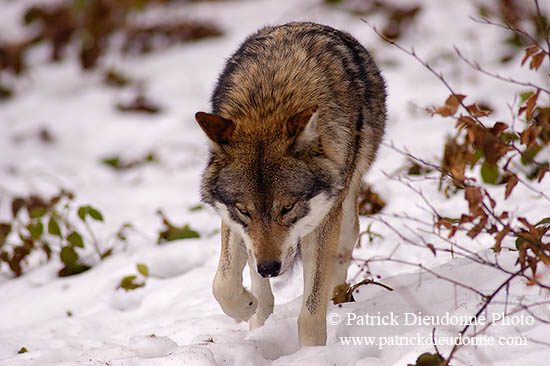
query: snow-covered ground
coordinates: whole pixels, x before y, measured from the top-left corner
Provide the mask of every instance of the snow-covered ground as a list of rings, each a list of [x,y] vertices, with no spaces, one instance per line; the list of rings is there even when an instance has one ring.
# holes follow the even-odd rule
[[[18,279],[0,275],[0,365],[344,365],[383,366],[412,364],[422,352],[434,352],[434,347],[413,339],[431,339],[433,325],[417,323],[415,315],[463,316],[474,314],[482,303],[481,297],[430,274],[420,274],[417,267],[387,261],[373,262],[368,269],[395,290],[391,292],[377,286],[361,287],[355,302],[329,308],[328,346],[298,348],[296,321],[301,303],[302,284],[299,265],[289,274],[273,281],[276,300],[275,312],[262,328],[249,332],[246,323],[237,323],[224,314],[210,292],[219,254],[219,218],[210,210],[190,211],[199,201],[199,180],[207,152],[206,138],[194,120],[194,112],[208,109],[208,98],[224,61],[247,35],[263,25],[298,20],[316,21],[349,31],[371,50],[387,81],[389,118],[385,145],[366,179],[387,202],[382,218],[396,227],[405,227],[393,214],[404,214],[430,221],[423,200],[402,183],[389,178],[406,160],[387,145],[393,144],[429,161],[440,154],[447,134],[454,130],[452,121],[430,116],[413,106],[441,105],[448,94],[444,85],[409,56],[383,43],[359,17],[314,0],[258,0],[190,3],[156,10],[149,16],[215,20],[226,31],[224,37],[186,44],[139,57],[123,57],[113,52],[101,64],[118,68],[143,82],[147,95],[162,105],[164,112],[152,117],[118,112],[113,105],[130,100],[133,89],[115,90],[103,85],[99,72],[82,73],[73,57],[57,64],[46,63],[49,51],[44,45],[30,52],[30,71],[17,82],[17,97],[0,105],[0,221],[10,218],[6,203],[12,195],[33,192],[49,195],[62,187],[75,191],[77,203],[90,203],[102,211],[106,223],[93,226],[98,238],[106,238],[127,221],[138,230],[129,232],[129,243],[116,249],[113,255],[83,274],[58,279],[59,261],[36,266]],[[502,73],[530,79],[534,74],[515,62],[500,65],[503,30],[474,23],[467,17],[478,14],[470,1],[425,1],[417,20],[399,42],[411,46],[436,69],[443,71],[455,89],[472,100],[500,101],[495,112],[503,121],[510,117],[504,103],[513,103],[518,89],[474,72],[450,56],[454,44],[467,56]],[[487,293],[506,279],[501,272],[440,253],[436,258],[429,249],[407,245],[381,221],[361,218],[362,230],[372,223],[371,230],[382,235],[354,252],[358,259],[388,256],[425,265],[440,274]],[[486,336],[527,339],[526,344],[468,346],[459,351],[452,365],[550,365],[550,326],[526,320],[518,324],[500,324],[487,329]],[[548,216],[550,205],[520,184],[506,204],[514,215],[531,218]],[[162,223],[155,212],[159,207],[175,224],[189,223],[202,237],[159,245],[155,242]],[[453,215],[467,207],[461,194],[447,200],[432,180],[415,183],[443,215]],[[0,1],[0,35],[16,36],[22,32],[17,22],[28,1]],[[154,150],[159,162],[119,173],[99,162],[107,156],[119,155],[126,159],[139,158]],[[124,276],[137,274],[136,263],[145,263],[151,272],[144,287],[131,291],[116,288]],[[517,281],[509,289],[510,299],[548,301],[550,296]],[[483,257],[492,258],[493,238],[483,237],[463,243]],[[362,325],[354,315],[398,316],[394,325]],[[339,336],[367,336],[375,338],[373,345],[342,345]],[[53,145],[40,143],[36,134],[45,126],[55,138]],[[455,336],[460,326],[437,326],[436,336]],[[514,254],[502,253],[498,261],[510,268],[514,267]],[[350,269],[350,277],[361,280],[359,259]],[[550,306],[537,309],[540,317],[550,318]],[[503,185],[490,190],[494,196],[503,197]],[[503,307],[491,307],[486,317],[503,312]],[[537,189],[550,192],[548,176]],[[440,353],[447,355],[452,346],[439,344]],[[384,19],[375,15],[369,22],[383,25]],[[416,1],[395,1],[403,5]],[[17,354],[23,346],[29,352]]]

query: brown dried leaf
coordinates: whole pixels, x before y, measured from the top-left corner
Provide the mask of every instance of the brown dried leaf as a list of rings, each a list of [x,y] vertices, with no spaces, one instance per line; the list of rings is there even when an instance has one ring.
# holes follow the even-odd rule
[[[510,195],[517,184],[518,182],[518,177],[514,174],[512,174],[508,179],[507,183],[506,184],[505,199],[507,199]]]
[[[541,49],[536,45],[531,45],[525,49],[525,55],[521,63],[521,66],[524,66],[523,65],[530,56],[538,52]]]
[[[509,127],[506,123],[502,122],[496,122],[494,126],[491,128],[490,129],[490,133],[497,137],[498,137]]]
[[[333,289],[333,295],[332,300],[335,305],[338,304],[349,302],[354,302],[355,300],[353,296],[353,292],[351,291],[350,290],[350,285],[346,283],[344,283],[337,286]]]
[[[117,109],[122,112],[134,112],[152,114],[156,114],[162,111],[162,108],[146,97],[142,95],[137,95],[133,101],[126,103],[118,103],[116,106]]]
[[[469,215],[463,214],[462,214],[460,219],[459,220],[459,224],[461,225],[465,223],[471,223],[474,218],[474,217]]]
[[[518,114],[525,112],[526,118],[528,121],[531,120],[534,110],[535,105],[536,107],[536,102],[538,97],[540,93],[540,89],[538,89],[536,93],[532,94],[527,100],[525,103],[525,105],[520,108]]]
[[[520,134],[520,141],[521,143],[526,145],[528,149],[532,147],[536,147],[538,145],[536,140],[543,130],[542,126],[537,126],[536,124],[532,124],[522,132]]]
[[[452,116],[456,113],[461,102],[467,95],[456,94],[452,94],[446,100],[444,105],[437,108],[432,112],[432,115],[438,114],[444,117]]]
[[[468,116],[460,116],[455,125],[455,128],[463,129],[462,128],[476,125],[476,123],[474,119]]]
[[[465,190],[465,198],[468,202],[469,206],[469,209],[472,214],[474,214],[478,213],[481,209],[482,196],[481,189],[478,187],[466,187]]]
[[[501,243],[504,238],[511,230],[511,229],[509,225],[507,225],[503,227],[503,228],[495,237],[495,244],[493,248],[495,249],[495,251],[499,252],[501,248]]]
[[[375,214],[379,212],[386,206],[386,202],[382,199],[378,193],[374,192],[371,185],[367,184],[362,184],[360,188],[359,197],[359,215],[369,216]]]
[[[496,203],[494,199],[487,193],[487,198],[488,196],[491,207],[492,208],[494,209],[496,205]]]
[[[478,224],[475,225],[467,234],[470,238],[474,239],[482,230],[485,226],[487,222],[487,216],[484,214],[483,214]]]
[[[486,130],[478,129],[476,136],[476,146],[480,146],[486,159],[486,162],[491,165],[495,165],[498,161],[501,158],[512,148],[504,143],[499,139],[495,136]]]
[[[531,225],[527,220],[527,219],[523,217],[519,217],[518,220],[519,221],[524,225],[531,231],[536,230],[535,226]]]
[[[468,146],[467,142],[460,144],[456,141],[456,137],[448,139],[445,146],[441,166],[444,171],[445,172],[451,175],[456,185],[462,186],[465,179],[465,174],[466,164],[472,161],[473,155]],[[442,173],[442,178],[446,174]]]
[[[542,51],[541,51],[533,56],[532,56],[530,64],[530,69],[538,70],[541,65],[545,55],[546,54]]]
[[[453,226],[450,222],[443,218],[440,218],[435,224],[438,229],[440,229],[442,225],[443,226],[447,229],[450,230],[454,229],[453,228]]]
[[[466,138],[467,136],[467,141],[471,144],[473,148],[477,149],[481,144],[482,138],[481,139],[482,136],[485,132],[480,131],[479,127],[474,125],[475,126],[469,126],[467,129],[467,133]]]
[[[490,115],[491,112],[486,110],[482,110],[478,105],[474,103],[474,104],[467,106],[466,107],[467,110],[472,116],[477,117],[482,117]]]
[[[537,178],[538,183],[540,183],[543,179],[546,173],[549,172],[549,168],[547,167],[543,167],[538,171]]]

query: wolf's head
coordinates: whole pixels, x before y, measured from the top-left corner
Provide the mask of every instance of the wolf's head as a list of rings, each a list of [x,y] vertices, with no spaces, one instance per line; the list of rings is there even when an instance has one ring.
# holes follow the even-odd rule
[[[215,208],[231,228],[242,236],[248,252],[255,262],[258,273],[265,278],[277,276],[289,267],[296,253],[300,240],[318,226],[331,208],[342,187],[338,171],[322,150],[316,127],[320,108],[313,106],[294,115],[281,123],[281,128],[271,131],[257,124],[251,126],[251,121],[237,122],[216,115],[200,112],[196,113],[196,120],[212,142],[209,163],[203,175],[201,193],[203,201]]]

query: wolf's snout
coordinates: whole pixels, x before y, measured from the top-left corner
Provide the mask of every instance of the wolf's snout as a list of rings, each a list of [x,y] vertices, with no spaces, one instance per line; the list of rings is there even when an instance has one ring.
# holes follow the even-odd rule
[[[280,272],[281,266],[281,262],[277,261],[271,261],[267,262],[263,262],[257,265],[257,271],[263,278],[276,277]]]

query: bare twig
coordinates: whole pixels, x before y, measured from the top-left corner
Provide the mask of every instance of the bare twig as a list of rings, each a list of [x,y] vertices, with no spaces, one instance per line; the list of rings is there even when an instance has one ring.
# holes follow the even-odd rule
[[[538,0],[534,0],[537,11],[537,20],[541,29],[543,33],[543,37],[546,41],[547,49],[546,53],[550,59],[550,24],[547,23],[547,27],[548,28],[544,29],[544,25],[542,21],[543,17],[543,16],[542,12],[540,8],[539,2]]]
[[[502,23],[497,23],[492,21],[487,18],[479,19],[471,16],[470,19],[475,22],[481,24],[494,26],[511,31],[515,33],[520,34],[524,36],[529,39],[532,43],[542,50],[548,55],[548,51],[544,50],[544,48],[539,44],[537,40],[533,37],[526,31],[522,29],[512,25],[506,22]]]
[[[530,82],[525,82],[514,79],[508,76],[504,76],[497,73],[490,72],[482,67],[478,62],[472,61],[465,57],[455,45],[454,49],[459,58],[463,61],[470,67],[475,70],[483,74],[502,81],[522,86],[536,89],[540,90],[545,93],[550,95],[550,89],[548,89],[539,85],[534,84]]]
[[[515,278],[524,270],[521,269],[509,277],[496,289],[487,297],[485,298],[485,302],[483,306],[477,311],[473,318],[478,318],[484,311],[491,302],[493,298]],[[460,346],[460,342],[455,342],[455,344],[451,350],[443,366],[448,366],[454,355]],[[470,322],[464,326],[464,328],[459,332],[460,336],[464,335],[470,326]]]

